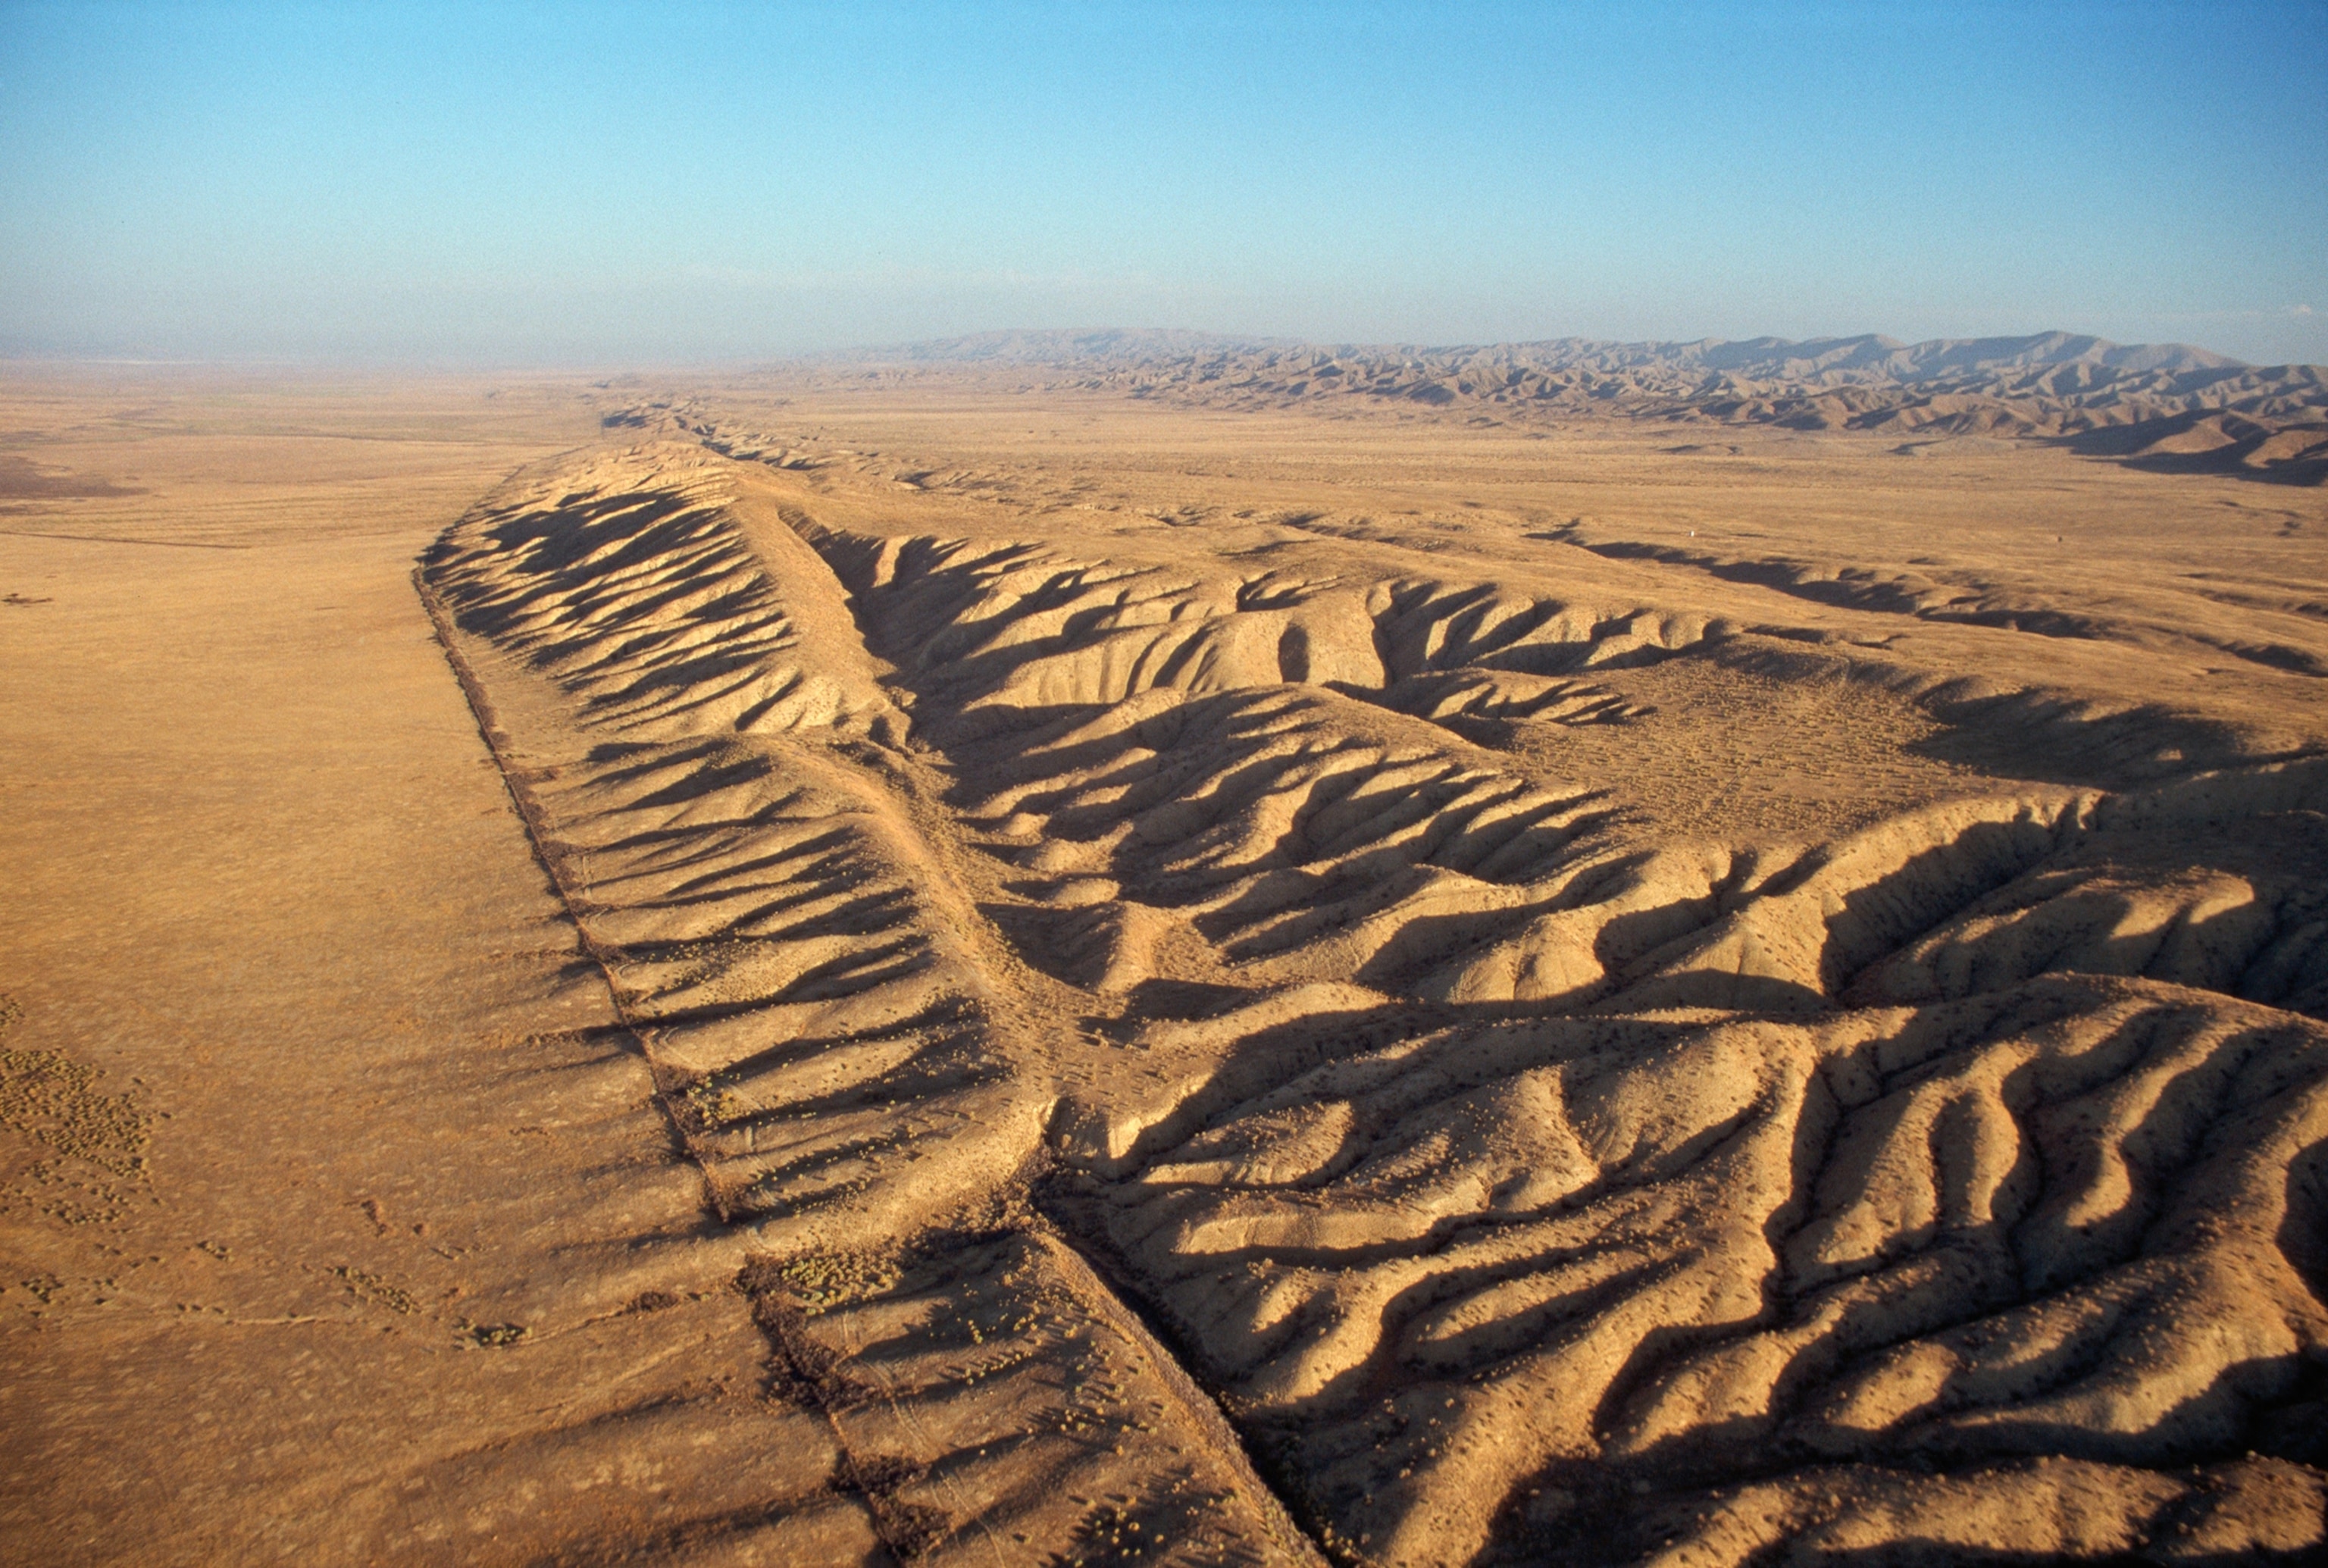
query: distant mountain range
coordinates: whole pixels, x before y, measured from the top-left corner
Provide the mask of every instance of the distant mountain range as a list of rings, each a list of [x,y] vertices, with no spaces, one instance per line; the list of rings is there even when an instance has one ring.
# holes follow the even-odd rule
[[[863,366],[984,367],[1040,373],[1043,387],[1086,389],[1204,406],[1263,408],[1347,402],[1415,405],[1488,420],[1532,423],[1601,415],[1688,423],[1757,423],[1806,430],[1860,430],[1921,439],[1964,435],[2060,438],[2079,450],[2154,468],[2231,471],[2301,484],[2328,481],[2328,366],[2257,367],[2187,344],[2127,345],[2067,333],[1905,343],[1876,334],[1795,342],[1778,338],[1627,343],[1578,339],[1472,346],[1324,345],[1173,331],[1000,332],[828,357]]]

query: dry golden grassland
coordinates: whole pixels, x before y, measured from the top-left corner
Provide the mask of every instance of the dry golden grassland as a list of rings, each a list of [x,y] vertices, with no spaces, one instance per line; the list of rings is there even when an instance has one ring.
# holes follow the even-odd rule
[[[271,383],[22,371],[0,389],[3,861],[0,1136],[0,1541],[54,1562],[1250,1562],[2292,1561],[2323,1548],[2328,1432],[2328,491],[2235,473],[2159,473],[2050,444],[1324,404],[1238,409],[943,372],[858,378],[831,371],[742,379]]]

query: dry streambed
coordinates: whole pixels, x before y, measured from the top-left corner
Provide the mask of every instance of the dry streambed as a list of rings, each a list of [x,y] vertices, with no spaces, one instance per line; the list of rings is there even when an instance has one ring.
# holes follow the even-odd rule
[[[2212,755],[2170,765],[2196,720],[1973,686],[1960,671],[1857,654],[1847,676],[1940,724],[2040,723],[2145,762],[2138,789],[1972,779],[1838,837],[1732,843],[1663,833],[1589,767],[1563,777],[1560,736],[1642,721],[1622,672],[1657,666],[1786,672],[1805,638],[1691,598],[1694,561],[1657,604],[1589,586],[1416,576],[1409,556],[1328,540],[1217,558],[1181,530],[1164,541],[962,528],[812,454],[742,462],[688,440],[655,440],[520,474],[446,535],[421,581],[535,836],[695,1157],[786,1387],[821,1409],[893,1554],[934,1561],[1755,1562],[1788,1551],[1956,1559],[1992,1551],[2197,1560],[2319,1548],[2328,1405],[2328,761],[2262,754],[2224,725]]]

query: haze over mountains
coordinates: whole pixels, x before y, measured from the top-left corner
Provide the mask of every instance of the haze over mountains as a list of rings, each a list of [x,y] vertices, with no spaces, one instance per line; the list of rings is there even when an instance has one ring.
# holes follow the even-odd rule
[[[2064,437],[2079,451],[2163,469],[2238,472],[2282,482],[2315,484],[2328,477],[2328,366],[2255,366],[2188,344],[2123,344],[2069,333],[1904,343],[1876,334],[1795,342],[1779,338],[1624,343],[1581,339],[1448,347],[1328,345],[1178,331],[1003,331],[859,352],[827,361],[889,368],[982,367],[1036,373],[1041,390],[1105,391],[1194,405],[1248,409],[1323,403],[1422,406],[1508,423],[1610,415],[1689,422],[1766,424],[1801,430],[1860,430],[1921,437],[1968,436]]]
[[[0,1568],[2328,1568],[2328,0],[1944,5],[1632,3],[356,5],[0,4]]]

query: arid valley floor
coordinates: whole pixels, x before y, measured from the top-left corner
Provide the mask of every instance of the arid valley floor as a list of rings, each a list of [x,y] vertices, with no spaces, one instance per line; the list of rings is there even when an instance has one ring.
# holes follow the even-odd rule
[[[0,373],[0,1561],[63,1563],[1610,1563],[2317,1561],[2328,1540],[2328,429],[2301,377],[2108,425],[2051,415],[2014,424],[1970,394],[1903,415],[1861,389],[1602,408],[1557,365],[1417,369],[1441,395],[1318,396],[1343,366],[1225,380],[1185,361],[1050,376],[1006,361],[696,377],[324,380],[117,367]]]

